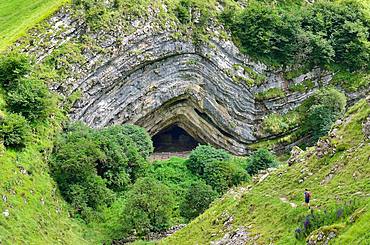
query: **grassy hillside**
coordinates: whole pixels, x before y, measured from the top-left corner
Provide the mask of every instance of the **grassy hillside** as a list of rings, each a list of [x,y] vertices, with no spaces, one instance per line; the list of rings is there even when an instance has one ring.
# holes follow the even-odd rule
[[[82,228],[77,222],[70,219],[67,205],[60,195],[54,180],[50,177],[47,161],[52,149],[55,135],[61,131],[62,123],[65,119],[65,112],[57,106],[59,98],[54,94],[50,93],[43,81],[38,79],[35,68],[27,57],[13,54],[8,56],[1,56],[0,63],[0,181],[0,244],[85,244],[82,234]]]
[[[0,0],[0,51],[4,50],[7,47],[18,38],[24,34],[27,30],[35,25],[44,19],[49,16],[69,0],[31,0],[33,1],[25,0]]]
[[[185,228],[162,242],[164,244],[205,244],[222,238],[226,233],[234,231],[242,227],[247,231],[250,243],[267,244],[271,242],[275,244],[296,244],[305,243],[304,239],[299,240],[295,238],[295,230],[301,226],[311,211],[303,205],[303,192],[306,187],[313,193],[312,207],[313,214],[327,221],[327,225],[320,230],[337,232],[334,244],[368,244],[370,240],[369,229],[368,225],[370,221],[370,184],[369,180],[370,172],[370,141],[365,139],[362,129],[362,123],[370,114],[370,102],[363,100],[349,110],[342,124],[334,130],[336,137],[327,137],[331,145],[329,152],[335,148],[335,154],[327,154],[321,158],[316,155],[317,149],[313,147],[304,152],[300,158],[304,160],[291,166],[283,166],[279,168],[259,184],[253,184],[247,187],[243,186],[231,191]],[[345,209],[352,204],[352,210],[345,215],[338,217],[342,206]],[[334,219],[329,217],[330,213],[334,215]],[[350,199],[353,203],[349,204]]]

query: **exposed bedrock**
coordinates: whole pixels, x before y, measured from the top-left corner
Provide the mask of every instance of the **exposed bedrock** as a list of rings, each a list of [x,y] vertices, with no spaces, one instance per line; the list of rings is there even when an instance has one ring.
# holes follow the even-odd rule
[[[262,136],[256,133],[262,118],[272,112],[284,113],[297,106],[314,92],[320,84],[327,84],[331,79],[331,75],[318,68],[289,81],[283,78],[281,71],[270,69],[263,64],[254,62],[248,57],[240,53],[237,47],[230,41],[226,41],[218,37],[218,32],[223,27],[209,28],[212,37],[209,42],[195,45],[190,38],[173,38],[177,30],[167,27],[163,29],[157,27],[154,17],[147,20],[132,22],[137,29],[129,35],[118,27],[111,30],[90,33],[82,21],[73,21],[68,13],[63,10],[49,21],[59,36],[40,35],[40,41],[26,47],[27,52],[32,53],[41,61],[45,58],[45,50],[50,54],[64,42],[77,42],[82,33],[95,39],[98,46],[104,49],[104,53],[87,49],[83,49],[84,63],[73,65],[70,75],[63,84],[58,83],[51,87],[56,91],[67,96],[78,90],[82,96],[73,107],[70,115],[73,120],[81,120],[94,127],[102,127],[114,124],[132,123],[145,127],[153,137],[162,130],[174,125],[181,127],[197,141],[212,144],[239,155],[248,154],[248,144],[258,141]],[[255,100],[255,94],[271,88],[281,88],[287,93],[284,98],[267,100],[259,102]],[[289,83],[301,83],[307,80],[314,82],[315,87],[304,93],[293,93],[288,90]],[[248,85],[245,81],[254,79],[257,74],[265,79],[261,84]],[[40,43],[50,43],[47,49],[40,49]]]

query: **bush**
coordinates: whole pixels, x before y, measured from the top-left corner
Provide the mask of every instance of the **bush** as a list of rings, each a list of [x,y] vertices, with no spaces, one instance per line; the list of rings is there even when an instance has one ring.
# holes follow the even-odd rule
[[[67,133],[60,138],[57,143],[53,154],[50,166],[52,175],[58,184],[61,193],[66,200],[71,203],[77,213],[81,213],[90,209],[95,209],[106,204],[110,204],[109,199],[103,197],[105,192],[108,196],[111,192],[106,186],[105,181],[102,180],[102,177],[98,176],[96,167],[98,162],[104,161],[106,157],[104,153],[99,147],[98,143],[92,139],[92,131],[88,128],[81,125],[73,127],[73,131]]]
[[[310,214],[306,215],[302,221],[301,220],[300,225],[295,231],[295,237],[299,240],[303,240],[314,231],[318,231],[319,227],[321,229],[329,228],[332,224],[338,223],[338,221],[344,221],[356,211],[362,202],[356,199],[345,203],[341,205],[336,205],[324,210],[323,212],[317,212],[312,209]]]
[[[358,70],[367,70],[370,63],[370,55],[369,28],[368,19],[361,3],[353,1],[322,1],[308,6],[304,5],[299,6],[284,6],[256,1],[251,1],[247,7],[240,11],[230,12],[230,8],[225,8],[225,13],[220,16],[231,31],[242,51],[274,64],[285,65],[305,64],[322,66],[336,64],[340,65],[343,69]]]
[[[149,157],[151,153],[153,153],[154,150],[153,143],[150,136],[146,131],[145,129],[135,125],[127,125],[127,124],[120,128],[123,134],[128,136],[132,139],[136,146],[139,150],[140,154],[145,158]]]
[[[75,207],[77,212],[82,214],[89,211],[90,209],[95,210],[100,206],[109,205],[113,199],[113,192],[121,192],[127,190],[127,187],[136,180],[146,166],[147,163],[140,153],[136,145],[130,137],[122,133],[122,126],[114,126],[99,130],[91,129],[81,123],[77,123],[70,126],[65,134],[60,137],[57,143],[52,156],[51,167],[52,174],[59,186],[61,192],[65,199]],[[107,197],[101,198],[105,191]],[[87,198],[85,202],[80,201],[84,198]]]
[[[0,84],[4,87],[10,87],[20,78],[26,75],[31,69],[31,67],[29,59],[25,55],[16,53],[11,53],[6,55],[5,55],[0,58]]]
[[[8,91],[6,99],[9,108],[12,112],[21,114],[25,117],[31,121],[38,119],[42,119],[48,116],[48,110],[53,103],[50,92],[47,87],[42,81],[38,80],[25,79],[21,79],[15,83]]]
[[[278,164],[278,162],[273,154],[272,154],[266,149],[260,148],[262,149],[259,149],[251,155],[247,161],[247,165],[246,169],[249,174],[253,175],[257,174],[260,170],[264,170],[272,167],[276,167]]]
[[[4,145],[8,147],[21,148],[25,147],[25,145],[30,135],[31,130],[27,121],[23,116],[16,114],[9,114],[0,120],[0,137],[2,138]]]
[[[333,88],[329,88],[327,89],[323,89],[317,92],[307,100],[303,104],[303,110],[307,110],[306,114],[306,118],[302,126],[302,130],[304,134],[309,134],[312,136],[310,140],[309,144],[316,142],[320,137],[326,135],[329,130],[338,117],[344,113],[346,105],[346,99],[345,95]]]
[[[204,181],[198,181],[193,183],[192,183],[187,192],[184,200],[180,207],[181,213],[182,216],[189,220],[196,218],[199,215],[203,213],[217,196],[217,192],[213,190],[211,186],[207,185]]]
[[[231,187],[245,181],[249,180],[249,176],[247,172],[242,167],[239,161],[233,161],[227,160],[229,161],[213,161],[206,163],[204,170],[204,174],[202,177],[208,185],[212,186],[214,190],[221,194],[227,191]]]
[[[194,182],[199,180],[199,177],[195,176],[186,166],[186,160],[181,158],[172,158],[165,161],[157,161],[149,165],[149,167],[147,168],[145,176],[154,178],[169,187],[171,191],[175,194],[175,198],[178,203],[183,202],[188,189]]]
[[[201,176],[204,172],[204,169],[207,163],[215,161],[223,161],[228,160],[232,157],[227,152],[221,149],[217,149],[209,145],[201,145],[197,147],[191,152],[191,153],[188,160],[187,161],[187,166],[193,173]]]
[[[126,204],[123,212],[124,216],[122,220],[125,232],[129,234],[135,231],[140,237],[151,231],[161,231],[167,229],[170,225],[170,221],[174,207],[173,195],[167,187],[155,179],[146,177],[138,179],[127,194]]]
[[[176,16],[181,23],[184,24],[191,22],[191,18],[192,18],[190,11],[192,4],[190,0],[181,0],[175,9]]]
[[[104,151],[106,158],[98,163],[97,168],[99,175],[108,180],[108,185],[113,189],[117,191],[121,191],[125,189],[131,181],[133,182],[143,171],[147,165],[146,161],[140,153],[136,143],[128,136],[124,132],[126,125],[121,125],[119,126],[113,126],[94,132],[94,138],[100,146],[98,147]]]

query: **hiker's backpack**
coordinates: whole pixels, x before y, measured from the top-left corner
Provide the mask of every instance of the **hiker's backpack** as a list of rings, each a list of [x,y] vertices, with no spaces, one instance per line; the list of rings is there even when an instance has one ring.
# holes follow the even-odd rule
[[[309,192],[305,192],[305,198],[311,198],[311,193]]]

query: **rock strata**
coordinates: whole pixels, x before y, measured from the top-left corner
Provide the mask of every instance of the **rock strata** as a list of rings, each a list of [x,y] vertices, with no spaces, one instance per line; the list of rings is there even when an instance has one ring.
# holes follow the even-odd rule
[[[63,83],[50,84],[52,89],[66,97],[76,93],[81,95],[79,99],[73,106],[70,116],[72,120],[84,122],[91,126],[99,128],[114,124],[132,123],[145,127],[152,136],[175,124],[184,129],[197,141],[211,144],[242,156],[249,152],[248,145],[264,137],[257,134],[261,119],[270,113],[284,113],[298,106],[316,90],[320,84],[328,84],[333,75],[318,68],[287,81],[280,70],[273,69],[242,54],[230,40],[223,40],[221,33],[225,33],[222,26],[208,26],[207,32],[211,34],[207,42],[196,42],[187,36],[178,37],[180,24],[175,21],[159,23],[158,10],[149,6],[147,17],[129,20],[128,26],[133,27],[129,31],[122,27],[128,24],[116,19],[117,25],[94,31],[69,8],[62,9],[48,20],[48,31],[35,31],[30,34],[32,42],[23,40],[20,44],[24,51],[35,56],[38,62],[43,62],[67,45],[81,47],[78,57],[65,58],[57,67],[67,69]],[[272,88],[284,89],[286,97],[259,101],[255,100],[255,95]],[[289,91],[286,83],[302,83],[308,79],[316,85],[311,89],[303,93]],[[263,82],[250,84],[245,81],[253,81],[256,76],[263,77]],[[63,53],[54,59],[63,57]]]

